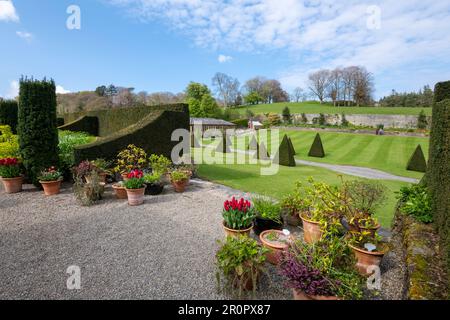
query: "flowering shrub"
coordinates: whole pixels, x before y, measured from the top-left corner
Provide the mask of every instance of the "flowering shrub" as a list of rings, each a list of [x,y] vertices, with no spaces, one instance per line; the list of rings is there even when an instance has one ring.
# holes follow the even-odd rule
[[[62,179],[62,174],[56,167],[52,166],[51,167],[42,171],[41,172],[38,178],[41,181],[58,181]]]
[[[0,159],[0,177],[7,178],[15,178],[20,176],[21,174],[21,169],[19,160],[16,158],[7,158],[3,159]]]
[[[226,227],[236,230],[240,230],[249,228],[252,224],[252,222],[255,217],[254,209],[251,205],[250,201],[246,200],[242,197],[239,201],[233,197],[232,199],[224,202],[224,209],[222,214],[225,222]]]
[[[128,175],[127,174],[128,180],[124,182],[125,188],[128,189],[140,189],[144,187],[145,183],[143,171],[136,169],[132,170]]]
[[[10,126],[4,125],[0,125],[0,158],[15,158],[19,157],[19,149],[18,136],[13,134],[11,130]]]
[[[130,143],[127,148],[119,152],[117,156],[117,165],[114,170],[119,173],[127,173],[134,169],[144,170],[148,165],[148,161],[146,152],[142,149]]]

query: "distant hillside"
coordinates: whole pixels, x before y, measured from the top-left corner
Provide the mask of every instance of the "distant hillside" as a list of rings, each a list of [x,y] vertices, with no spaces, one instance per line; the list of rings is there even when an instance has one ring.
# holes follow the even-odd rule
[[[57,94],[57,110],[59,114],[67,113],[71,113],[85,111],[91,111],[100,109],[111,106],[111,102],[109,98],[100,96],[92,91],[85,91],[81,92],[65,94]]]

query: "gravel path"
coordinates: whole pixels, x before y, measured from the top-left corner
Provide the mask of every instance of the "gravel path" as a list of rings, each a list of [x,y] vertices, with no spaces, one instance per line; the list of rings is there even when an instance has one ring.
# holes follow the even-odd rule
[[[146,196],[144,205],[130,208],[125,201],[116,200],[109,188],[103,201],[93,207],[81,207],[75,202],[69,185],[64,185],[61,194],[48,198],[29,185],[24,192],[12,195],[0,193],[0,299],[214,299],[225,298],[217,293],[214,263],[214,254],[218,247],[216,240],[223,239],[221,212],[223,201],[229,196],[243,193],[207,182],[193,182],[184,194],[175,194],[169,186],[162,195],[154,197]],[[282,287],[282,281],[272,266],[268,266],[267,275],[262,277],[260,299],[291,299],[291,293]],[[81,290],[68,290],[65,285],[69,275],[66,271],[71,264],[81,267]]]

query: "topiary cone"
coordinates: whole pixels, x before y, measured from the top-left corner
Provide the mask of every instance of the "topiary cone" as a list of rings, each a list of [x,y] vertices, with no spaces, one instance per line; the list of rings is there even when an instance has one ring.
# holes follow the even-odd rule
[[[325,157],[325,154],[323,146],[320,135],[321,134],[317,134],[312,145],[310,150],[308,154],[308,156],[313,157],[318,157],[322,158]]]
[[[296,155],[297,154],[294,148],[292,141],[290,137],[288,137],[288,139],[290,146],[293,151],[293,154]]]
[[[426,172],[427,165],[420,143],[416,148],[414,152],[411,156],[408,162],[407,166],[407,170],[412,171],[422,172]]]
[[[294,157],[294,152],[292,148],[290,146],[287,135],[284,135],[283,139],[279,147],[279,149],[274,159],[275,163],[278,159],[278,164],[284,166],[288,166],[293,167],[297,166]]]

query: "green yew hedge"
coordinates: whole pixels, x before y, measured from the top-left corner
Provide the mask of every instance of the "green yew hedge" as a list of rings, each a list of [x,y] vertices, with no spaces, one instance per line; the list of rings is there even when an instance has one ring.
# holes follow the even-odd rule
[[[32,79],[22,78],[20,81],[19,106],[18,113],[18,128],[20,152],[23,162],[23,164],[32,183],[39,187],[38,178],[40,171],[51,166],[59,166],[58,149],[58,139],[56,111],[56,90],[54,81],[45,79],[41,81]]]
[[[0,101],[0,124],[10,126],[13,133],[17,133],[18,115],[18,105],[17,101],[13,100],[4,100]]]
[[[313,157],[318,157],[322,158],[325,157],[325,154],[320,134],[317,134],[315,137],[314,141],[308,154],[308,156]]]
[[[421,172],[426,172],[426,168],[427,166],[426,162],[425,157],[422,150],[421,145],[418,145],[413,153],[410,158],[407,165],[407,170]]]
[[[287,135],[284,135],[277,154],[274,159],[274,163],[278,160],[279,165],[293,167],[297,166],[296,165],[296,164],[294,156],[294,150],[292,149]]]
[[[88,116],[84,116],[74,121],[58,127],[58,129],[63,130],[65,130],[77,132],[84,132],[94,136],[98,136],[99,134],[99,121],[97,117]]]

